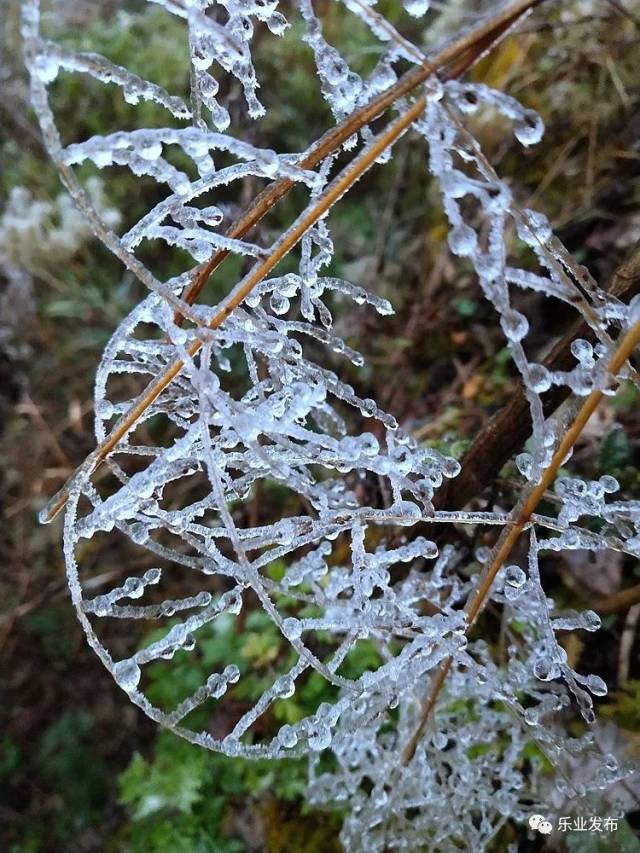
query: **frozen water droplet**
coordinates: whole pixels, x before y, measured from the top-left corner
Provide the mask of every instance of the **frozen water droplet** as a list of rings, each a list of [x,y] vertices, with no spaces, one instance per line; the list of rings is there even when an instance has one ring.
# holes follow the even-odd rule
[[[131,577],[132,578],[127,578],[123,586],[124,594],[131,598],[140,598],[144,592],[144,585],[140,579]]]
[[[212,227],[218,226],[223,220],[223,212],[216,206],[211,206],[204,208],[200,211],[200,215],[204,223]]]
[[[469,256],[473,254],[477,246],[477,236],[474,230],[469,226],[465,224],[459,224],[450,231],[448,238],[448,244],[453,254],[460,256]]]
[[[556,664],[550,659],[546,657],[544,658],[540,658],[535,661],[533,669],[535,677],[543,681],[551,681],[556,675]]]
[[[504,571],[504,583],[517,588],[524,586],[526,580],[526,573],[518,566],[512,565],[506,567]]]
[[[240,670],[236,665],[232,664],[227,666],[224,670],[223,675],[226,681],[231,684],[237,683],[240,677]]]
[[[377,406],[374,400],[369,398],[365,398],[362,402],[360,409],[361,413],[366,417],[373,417],[377,410]]]
[[[295,694],[295,681],[289,676],[284,676],[277,680],[274,685],[274,693],[280,698],[288,698]]]
[[[516,310],[508,310],[502,316],[500,322],[504,333],[507,338],[514,342],[518,342],[524,338],[528,332],[529,326],[528,322],[525,316]]]
[[[126,692],[130,694],[135,692],[140,681],[141,675],[141,669],[133,658],[129,658],[120,661],[115,664],[113,668],[113,674],[114,678],[120,687]]]
[[[528,383],[531,389],[536,393],[542,393],[548,390],[551,385],[551,376],[548,370],[543,365],[535,363],[529,364],[529,370]]]
[[[525,572],[519,566],[507,566],[504,571],[504,584],[503,591],[507,601],[515,601],[523,592],[525,588],[526,578]]]
[[[93,613],[97,616],[106,616],[110,612],[111,604],[109,597],[106,595],[100,595],[95,598],[92,603],[92,607]]]
[[[286,637],[291,640],[295,640],[299,639],[302,633],[302,623],[297,618],[289,617],[283,621],[283,631]]]
[[[455,459],[451,457],[446,457],[443,462],[442,470],[444,475],[449,479],[457,477],[461,470],[461,466],[459,462]]]
[[[225,693],[227,689],[226,681],[222,675],[218,674],[212,674],[207,680],[206,686],[209,693],[212,697],[217,699],[222,697]]]
[[[220,608],[223,609],[232,614],[237,615],[240,611],[242,607],[242,597],[240,591],[236,589],[224,594],[220,600]]]
[[[448,739],[447,735],[442,732],[436,732],[432,737],[432,743],[434,747],[439,750],[443,750],[448,744]]]
[[[407,12],[414,17],[419,17],[425,14],[428,10],[430,6],[430,0],[403,0],[403,4]]]
[[[596,675],[589,675],[586,679],[586,687],[596,696],[606,696],[608,691],[607,686],[603,679]]]
[[[280,315],[286,314],[290,307],[290,303],[289,299],[276,291],[272,295],[270,299],[270,305],[275,314]]]
[[[617,759],[614,755],[608,755],[605,759],[605,765],[609,771],[617,771],[619,768],[619,763]]]
[[[615,477],[608,475],[603,475],[599,480],[600,483],[605,492],[606,493],[611,494],[617,492],[620,488],[619,483]]]
[[[190,634],[187,634],[181,644],[182,648],[187,651],[191,651],[195,648],[196,644],[196,640],[194,636]]]
[[[571,342],[571,352],[580,363],[588,367],[593,366],[594,362],[593,346],[588,342],[582,339],[577,339]]]
[[[581,614],[582,618],[582,624],[584,629],[590,631],[597,631],[601,626],[601,620],[598,614],[591,610],[586,610]]]
[[[283,747],[288,749],[294,747],[297,743],[298,737],[295,731],[291,725],[283,725],[279,731],[277,737],[278,740]]]
[[[518,469],[525,478],[530,479],[533,471],[534,461],[533,456],[528,453],[522,453],[517,455],[515,461]]]
[[[486,546],[482,546],[477,548],[474,554],[475,559],[482,565],[488,563],[491,558],[492,554],[492,550]]]
[[[147,525],[143,523],[135,523],[131,525],[130,530],[131,539],[138,544],[143,544],[149,540],[149,529]]]
[[[161,573],[162,573],[160,568],[151,568],[145,572],[144,576],[144,580],[146,584],[151,585],[157,584],[161,577]]]
[[[318,752],[328,748],[331,744],[331,732],[329,728],[323,725],[319,725],[313,735],[310,736],[308,742],[311,749]]]
[[[539,142],[544,132],[544,124],[540,116],[535,111],[526,111],[522,118],[514,123],[514,134],[520,143],[525,146],[529,146]]]

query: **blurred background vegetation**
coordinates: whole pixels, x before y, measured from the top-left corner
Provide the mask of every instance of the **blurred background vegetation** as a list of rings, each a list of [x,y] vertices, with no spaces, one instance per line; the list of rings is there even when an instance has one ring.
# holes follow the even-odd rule
[[[119,321],[143,296],[142,289],[89,233],[71,209],[39,140],[21,62],[17,6],[1,0],[4,52],[0,61],[0,431],[2,526],[0,534],[0,849],[12,851],[129,851],[151,853],[339,850],[340,813],[318,814],[304,805],[305,762],[249,763],[209,754],[159,730],[126,700],[86,644],[67,597],[58,523],[40,528],[35,517],[47,499],[93,447],[91,385],[102,348]],[[427,170],[423,144],[409,135],[399,144],[393,163],[376,169],[336,209],[330,221],[336,244],[335,271],[391,299],[397,314],[383,320],[364,310],[339,316],[340,334],[367,356],[367,367],[357,372],[340,368],[363,396],[373,397],[422,439],[460,456],[488,417],[508,399],[516,376],[490,306],[484,303],[470,267],[448,255],[447,225]],[[500,174],[507,175],[521,204],[543,209],[568,247],[604,284],[640,237],[640,4],[577,0],[535,16],[471,71],[474,79],[506,90],[541,113],[548,129],[542,143],[526,152],[505,134],[503,124],[478,117],[476,131]],[[58,39],[78,41],[174,91],[189,89],[183,26],[153,4],[73,1],[52,4]],[[311,55],[295,25],[280,39],[257,37],[258,64],[267,117],[255,126],[243,117],[239,92],[229,86],[226,95],[238,135],[280,150],[301,151],[330,125],[331,117],[316,86]],[[615,691],[600,703],[609,736],[640,752],[640,671],[637,639],[620,644],[628,611],[611,611],[595,638],[566,634],[565,645],[574,663],[584,656]],[[598,413],[574,456],[574,469],[594,478],[605,472],[618,476],[626,496],[639,495],[640,411],[637,392],[627,387]],[[81,76],[63,75],[55,92],[60,123],[70,140],[123,127],[156,121],[153,105],[131,108],[112,86],[89,87]],[[592,562],[577,552],[548,564],[545,579],[549,593],[566,606],[586,606],[640,581],[638,565],[611,556]],[[280,655],[281,638],[267,617],[253,611],[239,633],[222,618],[204,647],[195,683],[217,663],[236,663],[245,672]],[[136,218],[158,200],[156,185],[118,172],[104,179],[87,170],[94,198],[106,215]],[[359,71],[371,67],[372,47],[366,28],[348,19],[340,3],[324,3],[326,32]],[[275,705],[279,721],[297,720],[322,698],[323,680],[312,674],[301,692]],[[540,316],[535,344],[543,351],[566,326],[568,315]],[[228,259],[205,294],[211,301],[227,291],[241,272],[240,262]],[[186,257],[153,247],[153,266],[166,278],[188,266]],[[384,0],[383,11],[411,38],[419,39],[417,25]],[[633,851],[640,807],[637,803],[616,841]],[[492,501],[511,498],[514,471],[506,468],[493,488]],[[116,548],[98,570],[117,578],[128,571]],[[183,686],[162,678],[161,669],[153,687],[158,702]],[[228,210],[239,212],[256,191],[248,178],[241,199],[228,199]],[[360,643],[353,670],[365,669],[375,649]],[[185,686],[195,679],[192,661],[179,671]],[[496,842],[502,850],[517,837],[511,829]],[[529,295],[525,313],[536,313],[536,298]],[[258,675],[245,690],[262,692]],[[454,2],[451,14],[470,3]]]

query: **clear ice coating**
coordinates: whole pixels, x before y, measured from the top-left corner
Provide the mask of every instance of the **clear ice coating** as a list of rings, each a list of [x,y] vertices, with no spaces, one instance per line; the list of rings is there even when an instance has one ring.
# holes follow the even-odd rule
[[[307,211],[270,247],[260,229],[249,240],[231,228],[235,206],[223,201],[249,177],[265,182],[285,179],[307,193],[311,210],[333,187],[337,151],[312,168],[302,167],[300,155],[253,145],[234,136],[223,77],[237,81],[249,117],[264,115],[252,46],[255,31],[278,38],[293,23],[317,71],[318,86],[338,121],[396,83],[405,63],[421,65],[426,55],[400,35],[371,0],[343,0],[378,42],[378,60],[369,75],[358,75],[327,37],[317,3],[300,0],[280,9],[277,0],[154,0],[183,23],[190,56],[191,97],[172,93],[95,53],[73,50],[42,37],[38,0],[24,0],[23,29],[34,107],[49,151],[83,221],[151,292],[119,325],[105,349],[95,383],[95,433],[101,443],[151,381],[180,365],[175,377],[138,418],[138,426],[164,423],[171,438],[163,447],[143,444],[139,428],[127,432],[107,458],[114,484],[108,491],[92,482],[88,465],[74,479],[66,511],[64,546],[70,591],[88,640],[123,691],[150,717],[202,747],[245,758],[309,755],[309,801],[349,806],[341,838],[346,850],[419,849],[427,837],[432,850],[469,849],[481,849],[509,817],[521,822],[553,800],[541,772],[543,756],[564,779],[566,766],[594,766],[582,787],[564,787],[567,799],[610,785],[629,771],[622,764],[597,752],[589,735],[571,739],[560,728],[558,714],[573,703],[588,725],[594,721],[593,697],[605,696],[606,686],[598,676],[574,671],[556,634],[564,630],[596,631],[601,623],[595,612],[560,612],[542,590],[539,551],[614,550],[640,557],[640,501],[616,499],[620,484],[609,474],[592,483],[568,475],[555,480],[555,516],[534,516],[528,530],[529,556],[502,567],[489,595],[494,608],[503,614],[504,652],[500,661],[484,641],[467,639],[464,606],[493,557],[488,547],[437,546],[439,525],[503,528],[514,518],[510,512],[434,510],[435,492],[461,471],[458,461],[417,441],[372,399],[362,396],[331,367],[341,361],[360,367],[365,359],[344,340],[332,317],[360,306],[386,316],[394,310],[387,300],[331,273],[333,242],[325,214],[303,229],[289,273],[260,266],[295,233]],[[638,304],[627,307],[601,290],[586,269],[572,259],[541,212],[520,208],[507,181],[499,178],[467,124],[478,110],[502,114],[521,146],[535,145],[545,129],[539,116],[510,96],[482,84],[430,78],[424,86],[427,106],[413,128],[425,142],[425,161],[440,187],[452,254],[471,264],[496,317],[527,395],[533,427],[531,441],[513,461],[525,484],[536,484],[554,454],[571,408],[547,419],[541,396],[559,384],[579,398],[594,391],[613,392],[621,378],[638,379],[627,365],[615,378],[607,370],[616,335],[638,317]],[[212,636],[260,609],[276,627],[286,653],[264,669],[264,692],[237,715],[230,733],[217,737],[189,722],[202,706],[213,716],[243,682],[242,667],[227,661],[171,707],[156,707],[147,696],[149,666],[183,666]],[[126,103],[153,102],[166,115],[163,127],[122,129],[63,145],[47,93],[61,73],[83,74],[119,88]],[[199,268],[162,283],[135,256],[143,242],[156,240],[184,250],[200,265],[219,253],[233,253],[254,266],[220,305],[189,305],[182,295]],[[530,320],[522,311],[521,290],[568,304],[586,320],[594,341],[574,340],[570,369],[550,371],[527,351]],[[102,192],[114,167],[157,182],[159,202],[121,235],[114,233],[122,218],[103,203]],[[123,537],[146,568],[96,592],[81,562],[88,542],[108,541]],[[295,724],[275,725],[271,706],[294,695],[313,671],[334,687],[334,698]],[[433,674],[448,659],[451,669],[431,725],[406,768],[401,761]],[[14,239],[23,198],[15,198],[0,224],[0,251]],[[378,659],[355,677],[347,664],[360,641],[372,643]],[[154,620],[153,638],[122,656],[134,620]],[[377,139],[366,125],[345,142],[343,148],[365,158]],[[87,160],[103,171],[104,184],[83,187],[73,169]],[[284,513],[251,514],[268,488],[283,496]],[[402,0],[405,12],[428,23],[429,0]],[[366,484],[380,483],[381,500],[368,502]],[[415,92],[391,108],[400,113],[415,99]],[[72,220],[71,206],[60,203],[63,219]],[[32,204],[36,221],[50,213]],[[508,254],[514,233],[520,251]],[[456,814],[455,828],[441,817]],[[333,754],[333,771],[321,755]],[[328,355],[317,363],[309,352]]]

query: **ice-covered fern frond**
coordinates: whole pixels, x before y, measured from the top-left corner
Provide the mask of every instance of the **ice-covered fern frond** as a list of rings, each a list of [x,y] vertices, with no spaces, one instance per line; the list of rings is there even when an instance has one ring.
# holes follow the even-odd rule
[[[349,801],[344,837],[348,850],[414,849],[426,832],[435,849],[451,849],[451,826],[438,827],[437,814],[468,812],[456,841],[478,850],[511,817],[518,820],[543,796],[538,766],[524,767],[531,746],[555,768],[565,797],[585,796],[623,777],[628,770],[608,756],[598,756],[590,736],[567,738],[558,717],[573,702],[589,725],[604,683],[569,666],[557,632],[598,629],[596,614],[558,612],[540,584],[539,551],[606,548],[640,556],[639,502],[614,498],[619,485],[608,475],[595,482],[556,476],[601,397],[638,378],[628,359],[640,337],[639,298],[630,305],[600,287],[559,241],[543,213],[524,207],[484,154],[476,114],[501,123],[523,148],[536,144],[543,132],[541,117],[508,94],[461,78],[468,67],[541,0],[508,3],[437,45],[430,42],[430,26],[440,19],[426,1],[407,0],[402,11],[422,21],[420,46],[407,41],[373,3],[345,0],[347,11],[364,23],[375,43],[376,61],[368,75],[357,74],[327,37],[317,7],[307,0],[279,8],[277,2],[157,2],[182,23],[189,62],[189,91],[170,92],[95,53],[44,37],[52,22],[41,15],[38,0],[26,0],[23,27],[34,105],[49,152],[74,200],[98,236],[150,291],[107,343],[95,382],[96,449],[43,514],[47,521],[65,505],[65,552],[71,596],[90,643],[129,698],[152,717],[193,742],[232,755],[276,757],[311,753],[309,792],[313,802]],[[368,170],[393,156],[395,144],[408,133],[424,150],[424,164],[440,188],[451,253],[471,264],[519,373],[532,423],[531,442],[516,456],[523,498],[515,508],[459,509],[440,505],[439,490],[461,472],[457,460],[421,444],[375,401],[360,394],[335,364],[361,366],[365,359],[340,336],[332,317],[353,311],[391,313],[391,303],[336,274],[330,211]],[[310,53],[336,124],[304,152],[278,152],[260,145],[260,124],[270,92],[260,99],[260,69],[251,52],[255,34],[277,39],[291,23]],[[235,619],[238,632],[255,611],[263,611],[282,638],[283,653],[260,662],[260,693],[252,692],[238,660],[212,670],[202,684],[184,678],[171,696],[153,690],[157,667],[182,671],[189,653],[205,661],[210,638]],[[153,126],[118,127],[88,139],[65,140],[56,125],[55,84],[67,72],[119,87],[128,105],[153,104]],[[128,169],[133,193],[138,180],[157,183],[158,203],[116,231],[94,206],[77,173],[89,165],[104,171]],[[574,339],[569,369],[551,369],[532,357],[531,328],[560,302],[584,320],[586,337]],[[102,553],[114,544],[130,556],[131,576],[97,595],[86,583]],[[326,684],[325,699],[306,717],[280,725],[273,709],[314,677]],[[470,630],[488,601],[502,614],[505,652],[501,661]],[[215,305],[197,301],[208,278],[228,255],[236,256],[239,280]],[[181,252],[185,271],[164,281],[143,262],[157,245]],[[583,791],[565,780],[568,762],[595,760],[599,770]],[[470,553],[465,529],[499,531],[496,547]],[[251,143],[240,137],[232,118],[235,109],[258,122]],[[288,222],[276,230],[266,216],[289,191]],[[151,621],[158,627],[145,646],[131,626]],[[540,514],[540,497],[555,489],[557,514]],[[377,651],[364,669],[353,664],[364,641]],[[549,413],[548,390],[561,389],[565,405]],[[246,185],[261,191],[243,212],[239,203]],[[243,92],[231,111],[228,89],[237,85]],[[456,531],[456,543],[441,547],[444,529]],[[468,748],[489,742],[491,748],[471,755]],[[528,556],[515,548],[527,538]]]

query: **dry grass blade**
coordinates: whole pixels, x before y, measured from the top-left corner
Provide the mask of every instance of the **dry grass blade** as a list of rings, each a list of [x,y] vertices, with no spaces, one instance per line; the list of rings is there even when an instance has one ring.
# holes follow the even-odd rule
[[[471,627],[485,602],[497,575],[511,552],[521,533],[529,523],[538,504],[553,481],[559,469],[576,443],[590,418],[604,397],[603,391],[596,389],[589,394],[557,449],[550,464],[544,471],[539,483],[531,491],[522,504],[513,523],[507,528],[499,541],[491,563],[467,608],[466,614],[467,632]],[[436,674],[430,694],[423,706],[419,723],[402,753],[402,763],[406,764],[411,760],[441,691],[452,664],[452,658],[447,658]],[[616,376],[640,342],[640,320],[638,320],[622,338],[608,366],[609,374]]]
[[[444,49],[429,63],[425,62],[409,71],[394,85],[368,105],[355,112],[343,122],[325,134],[299,163],[306,169],[317,165],[352,135],[382,113],[400,98],[414,90],[430,76],[440,71],[450,76],[458,76],[500,39],[524,15],[545,0],[519,0]],[[278,241],[270,255],[235,288],[209,323],[209,328],[216,329],[329,208],[333,201],[345,194],[382,152],[387,148],[417,119],[424,109],[424,98],[420,98],[406,113],[378,138],[377,142],[341,174],[287,235],[287,239]],[[122,417],[107,437],[79,467],[47,505],[40,516],[41,521],[50,522],[64,507],[69,497],[70,485],[80,472],[93,471],[135,425],[141,416],[184,367],[184,362],[176,360],[162,375],[151,382],[127,414]],[[282,178],[261,194],[244,216],[233,225],[227,236],[241,238],[291,189],[292,181]],[[229,253],[221,249],[199,270],[184,299],[191,304],[195,301],[212,272]],[[187,350],[191,358],[201,348],[198,340]]]

